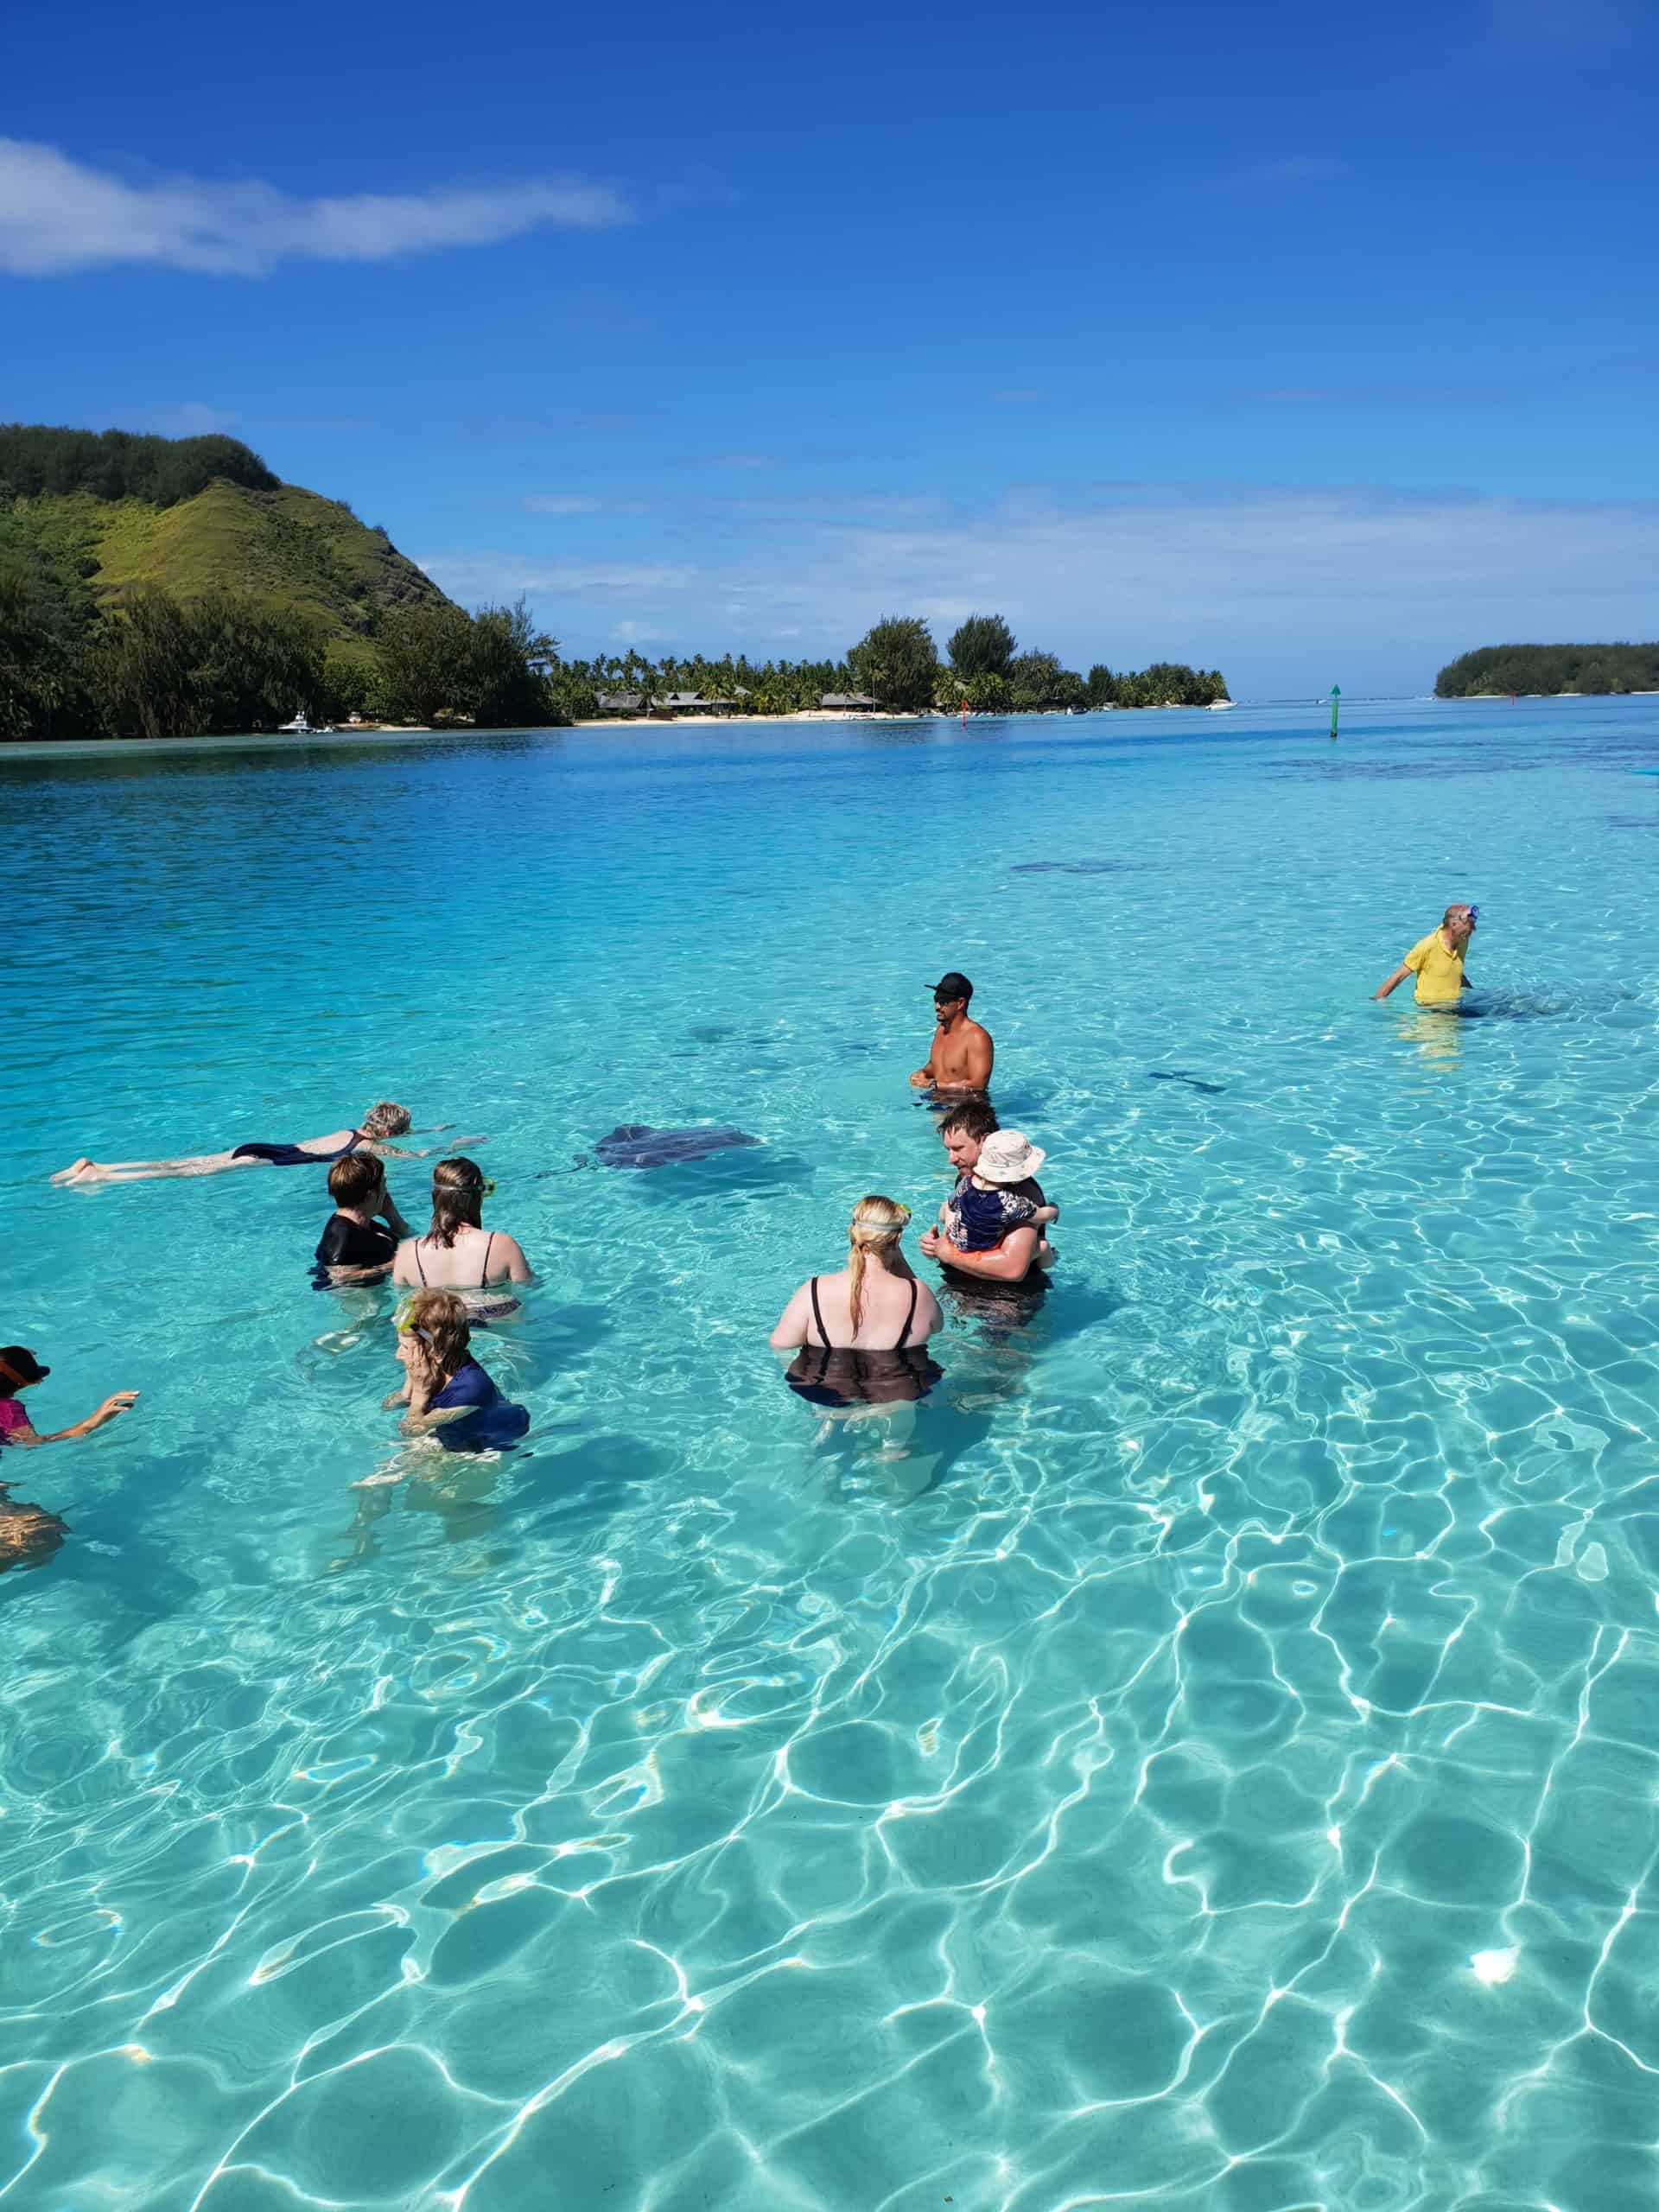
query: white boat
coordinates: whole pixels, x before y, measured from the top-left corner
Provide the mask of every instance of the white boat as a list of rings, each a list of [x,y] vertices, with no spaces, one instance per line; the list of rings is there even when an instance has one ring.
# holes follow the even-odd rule
[[[312,734],[312,728],[302,707],[289,721],[278,726],[278,734]]]
[[[1207,710],[1214,712],[1232,710],[1236,703],[1230,699],[1222,700],[1208,702]]]

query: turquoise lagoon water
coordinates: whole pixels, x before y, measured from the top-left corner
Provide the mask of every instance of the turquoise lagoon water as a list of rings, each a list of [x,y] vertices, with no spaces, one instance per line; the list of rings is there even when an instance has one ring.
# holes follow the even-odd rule
[[[1659,701],[1357,709],[1332,748],[1319,709],[1006,724],[696,729],[8,755],[5,1326],[51,1362],[42,1427],[132,1385],[139,1409],[86,1444],[9,1462],[18,1495],[60,1510],[72,1534],[49,1566],[0,1580],[6,1691],[0,1774],[0,2204],[72,2212],[306,2212],[314,2208],[1164,2208],[1606,2211],[1653,2202],[1659,2105],[1655,1251],[1659,817]],[[327,1202],[308,1171],[60,1192],[44,1178],[79,1150],[118,1158],[327,1130],[386,1094],[471,1137],[543,1281],[485,1361],[535,1415],[528,1450],[397,1488],[353,1489],[391,1456],[388,1299],[314,1293],[306,1268]],[[764,1333],[803,1274],[836,1264],[850,1202],[875,1188],[931,1209],[945,1187],[932,1122],[906,1087],[942,968],[963,966],[998,1043],[998,1105],[1050,1148],[1061,1264],[1033,1313],[952,1313],[939,1391],[908,1434],[820,1421],[786,1390]],[[1366,996],[1452,896],[1478,899],[1482,1021]],[[735,1123],[765,1144],[645,1174],[575,1165],[616,1122]]]

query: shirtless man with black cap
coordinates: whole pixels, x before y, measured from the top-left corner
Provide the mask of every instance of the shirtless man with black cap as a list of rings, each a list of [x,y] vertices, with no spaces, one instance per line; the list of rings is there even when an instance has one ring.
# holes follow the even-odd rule
[[[974,988],[969,980],[958,971],[948,971],[933,989],[937,1024],[927,1063],[909,1076],[912,1087],[933,1089],[936,1092],[956,1094],[985,1091],[990,1081],[994,1056],[993,1040],[986,1030],[968,1017],[967,1009]]]

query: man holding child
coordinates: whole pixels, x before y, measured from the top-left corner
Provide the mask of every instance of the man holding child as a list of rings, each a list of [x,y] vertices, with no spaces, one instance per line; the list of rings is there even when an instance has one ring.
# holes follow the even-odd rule
[[[948,1113],[939,1123],[939,1136],[958,1179],[950,1198],[941,1210],[941,1222],[921,1236],[919,1250],[952,1271],[990,1282],[1019,1283],[1054,1258],[1042,1230],[1058,1216],[1033,1178],[1046,1154],[1017,1131],[1001,1131],[995,1110],[983,1100],[968,1100]]]

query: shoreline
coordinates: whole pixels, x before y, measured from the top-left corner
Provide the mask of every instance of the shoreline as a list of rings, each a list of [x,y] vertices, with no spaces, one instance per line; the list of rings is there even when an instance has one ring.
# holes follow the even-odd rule
[[[962,718],[958,710],[818,709],[797,709],[781,714],[612,715],[582,718],[564,727],[585,729],[711,726],[774,725],[810,723],[927,722],[957,723]],[[1210,712],[1223,702],[1192,703],[1163,702],[1142,708],[1109,706],[1077,712],[1067,709],[969,711],[968,721],[1057,720],[1080,721],[1108,714],[1131,714],[1173,711]],[[1230,709],[1239,702],[1229,700],[1224,704]]]
[[[291,750],[295,744],[328,745],[429,735],[448,739],[497,736],[557,736],[564,731],[772,728],[795,724],[957,724],[957,714],[809,709],[779,715],[593,717],[566,723],[484,730],[469,724],[341,724],[332,733],[312,732],[302,737],[279,731],[251,731],[145,738],[87,737],[0,740],[0,759],[60,758],[213,747]],[[1112,715],[1137,715],[1174,712],[1208,713],[1207,706],[1104,709],[1077,715],[1066,710],[1011,710],[1006,714],[969,715],[969,721],[1082,721]],[[1586,699],[1605,705],[1659,697],[1659,691],[1645,690],[1618,694],[1529,693],[1513,695],[1522,700]],[[1418,703],[1450,707],[1508,701],[1510,693],[1464,694],[1452,699],[1425,694]],[[1325,702],[1317,700],[1262,702],[1258,711],[1273,712]]]

